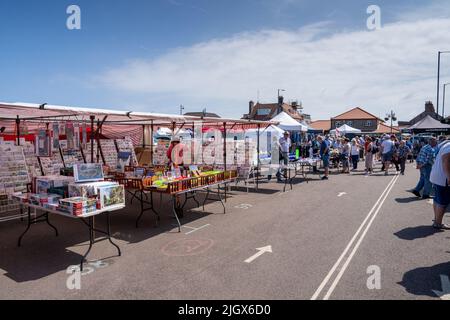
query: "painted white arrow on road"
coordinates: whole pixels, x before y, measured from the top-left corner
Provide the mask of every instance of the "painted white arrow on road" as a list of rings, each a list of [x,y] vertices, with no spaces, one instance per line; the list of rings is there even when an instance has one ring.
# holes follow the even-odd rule
[[[450,281],[449,277],[445,275],[440,275],[442,286],[442,291],[431,290],[442,300],[450,300]]]
[[[259,257],[266,253],[273,253],[272,248],[272,246],[268,246],[264,247],[255,249],[259,251],[259,252],[254,255],[246,260],[245,259],[245,263],[250,263],[257,259]]]
[[[338,197],[341,197],[348,194],[346,192],[342,192],[338,194]]]

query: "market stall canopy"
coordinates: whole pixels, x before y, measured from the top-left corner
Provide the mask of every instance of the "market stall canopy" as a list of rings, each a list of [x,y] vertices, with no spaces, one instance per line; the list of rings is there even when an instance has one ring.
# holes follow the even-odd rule
[[[423,119],[414,125],[408,128],[408,130],[417,131],[423,130],[424,131],[449,131],[450,129],[450,125],[444,124],[435,119],[428,115],[428,116]]]
[[[66,106],[44,105],[25,103],[12,103],[0,102],[0,121],[13,121],[18,117],[26,120],[30,123],[43,122],[47,120],[53,121],[64,120],[68,119],[80,122],[89,122],[89,117],[94,116],[100,120],[106,116],[108,117],[104,125],[126,125],[130,126],[145,125],[152,125],[174,127],[181,127],[195,123],[199,123],[211,127],[225,127],[228,129],[238,127],[245,129],[261,127],[264,128],[273,124],[278,124],[277,122],[257,121],[252,120],[202,117],[155,113],[127,111],[110,110],[106,109],[72,107]]]
[[[358,129],[351,127],[346,124],[336,129],[331,131],[331,134],[336,134],[338,133],[339,135],[354,134],[362,133],[362,131]]]
[[[271,121],[280,123],[277,126],[281,129],[287,131],[297,131],[306,132],[308,131],[308,127],[302,124],[290,116],[285,112],[282,112],[271,120]]]

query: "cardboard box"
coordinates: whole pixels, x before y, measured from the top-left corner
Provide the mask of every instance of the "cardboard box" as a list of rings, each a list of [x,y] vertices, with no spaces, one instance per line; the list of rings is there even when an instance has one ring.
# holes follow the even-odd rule
[[[102,210],[103,209],[113,206],[120,205],[125,205],[125,189],[123,185],[117,185],[111,186],[99,187],[99,194],[101,206]]]

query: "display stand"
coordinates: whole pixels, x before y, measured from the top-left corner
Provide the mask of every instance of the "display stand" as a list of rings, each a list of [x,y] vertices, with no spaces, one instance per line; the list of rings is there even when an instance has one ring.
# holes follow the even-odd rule
[[[110,223],[110,213],[125,208],[125,205],[115,206],[111,207],[80,216],[75,216],[54,210],[50,210],[37,205],[27,204],[21,204],[28,209],[27,222],[27,228],[21,235],[18,240],[18,246],[21,247],[23,238],[31,228],[31,226],[40,223],[47,223],[55,232],[57,237],[59,234],[57,228],[50,223],[49,218],[50,213],[69,218],[75,219],[79,219],[84,225],[88,227],[89,233],[89,246],[86,252],[83,256],[80,263],[80,270],[83,271],[83,265],[94,244],[101,241],[107,240],[118,250],[118,256],[121,256],[121,251],[118,245],[113,242],[111,238]],[[105,213],[107,225],[105,230],[98,229],[94,225],[94,217]],[[34,218],[31,217],[31,208],[45,212],[43,214]],[[102,239],[96,239],[95,232],[102,234],[106,237]]]

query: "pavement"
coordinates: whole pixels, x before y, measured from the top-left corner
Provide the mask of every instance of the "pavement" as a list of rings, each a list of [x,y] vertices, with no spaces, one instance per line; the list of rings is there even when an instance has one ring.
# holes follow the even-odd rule
[[[275,182],[263,183],[259,192],[248,191],[242,186],[233,189],[226,203],[227,213],[223,215],[223,208],[219,202],[208,202],[204,213],[190,201],[184,218],[182,232],[178,233],[166,198],[161,202],[155,197],[157,210],[161,212],[162,220],[158,227],[154,227],[155,220],[151,213],[146,214],[138,230],[134,225],[139,212],[137,202],[111,217],[113,239],[122,249],[122,257],[116,257],[117,251],[108,241],[97,242],[91,252],[78,289],[69,286],[71,274],[67,267],[78,264],[87,247],[88,233],[86,227],[78,221],[51,215],[51,222],[59,229],[59,236],[46,224],[34,225],[25,237],[21,248],[17,248],[17,239],[26,227],[26,222],[14,221],[0,224],[0,299],[109,299],[244,300],[248,299],[289,300],[330,299],[335,300],[432,299],[445,299],[450,292],[449,231],[438,232],[431,227],[433,217],[432,202],[418,199],[406,191],[414,187],[419,176],[413,165],[409,165],[405,176],[396,175],[393,171],[388,177],[378,171],[375,175],[367,177],[361,172],[343,175],[332,174],[329,181],[320,181],[318,176],[310,175],[311,181],[295,180],[292,191],[282,192],[284,186]],[[97,226],[104,226],[104,218],[99,216],[96,221]]]

